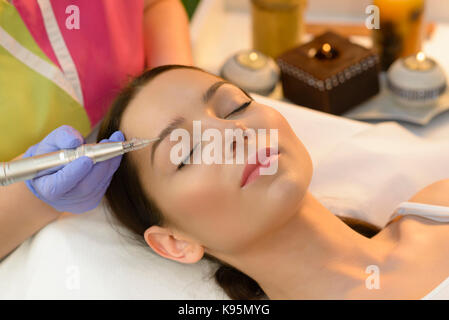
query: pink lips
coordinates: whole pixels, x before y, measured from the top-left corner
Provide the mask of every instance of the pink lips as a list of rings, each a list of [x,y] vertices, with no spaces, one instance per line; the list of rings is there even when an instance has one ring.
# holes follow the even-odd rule
[[[272,161],[276,160],[279,156],[278,151],[275,149],[267,147],[258,151],[256,154],[251,157],[249,157],[246,165],[243,171],[241,182],[241,187],[243,187],[256,179],[260,176],[260,168],[263,167],[268,168]],[[264,150],[266,155],[265,159],[259,159],[258,153],[263,154]]]

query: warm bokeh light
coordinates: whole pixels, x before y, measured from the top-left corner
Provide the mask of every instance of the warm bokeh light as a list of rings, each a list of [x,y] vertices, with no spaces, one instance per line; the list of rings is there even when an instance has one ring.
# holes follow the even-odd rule
[[[416,59],[420,62],[424,61],[426,58],[425,54],[423,52],[419,52],[416,57]]]
[[[252,61],[254,61],[258,59],[258,54],[255,52],[251,52],[249,55],[249,59]]]
[[[328,43],[324,43],[326,44],[323,44],[322,48],[323,52],[328,53],[332,50],[330,49],[332,49],[330,44]]]

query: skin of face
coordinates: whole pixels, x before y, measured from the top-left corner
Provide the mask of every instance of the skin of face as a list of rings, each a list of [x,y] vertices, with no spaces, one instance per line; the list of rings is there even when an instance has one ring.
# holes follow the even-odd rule
[[[253,101],[247,108],[228,116],[233,111],[250,99],[236,86],[229,84],[221,85],[206,105],[202,97],[209,87],[222,79],[208,73],[189,69],[176,69],[162,73],[141,88],[124,113],[121,126],[126,138],[155,138],[175,118],[183,117],[185,121],[179,126],[192,134],[193,120],[200,120],[202,129],[214,128],[220,131],[224,137],[224,129],[268,129],[278,129],[278,171],[273,175],[263,175],[241,188],[241,179],[245,164],[187,164],[180,169],[170,161],[170,150],[178,141],[170,141],[170,137],[165,138],[155,150],[153,162],[151,160],[152,146],[130,153],[130,160],[135,164],[145,192],[156,204],[165,218],[164,226],[153,226],[147,229],[144,236],[149,246],[163,257],[185,263],[193,263],[202,258],[204,253],[226,255],[243,252],[251,246],[257,246],[258,241],[268,234],[277,230],[298,212],[298,206],[306,193],[311,181],[313,169],[309,154],[284,117],[275,109]],[[245,163],[247,158],[247,143],[255,143],[256,139],[245,139]],[[209,142],[202,142],[202,148]],[[223,143],[223,148],[231,147]]]

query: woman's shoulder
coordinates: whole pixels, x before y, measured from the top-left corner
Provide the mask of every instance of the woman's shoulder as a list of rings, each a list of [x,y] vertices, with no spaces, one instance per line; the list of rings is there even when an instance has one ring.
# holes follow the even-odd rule
[[[428,185],[413,195],[407,202],[429,205],[449,207],[449,179],[442,179]],[[401,214],[391,215],[396,217],[391,219],[387,224],[388,225],[401,219],[404,216]],[[409,216],[410,219],[414,219],[421,220],[426,218],[421,218],[411,215],[413,216]]]
[[[444,179],[435,182],[425,187],[412,196],[408,201],[441,206],[449,206],[449,179]]]

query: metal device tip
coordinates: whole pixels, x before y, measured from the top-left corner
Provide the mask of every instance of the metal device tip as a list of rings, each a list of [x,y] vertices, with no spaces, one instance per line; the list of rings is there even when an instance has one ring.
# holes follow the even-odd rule
[[[137,150],[141,149],[147,146],[152,142],[159,140],[159,138],[149,139],[144,139],[134,138],[130,140],[123,142],[123,145],[126,152]]]

